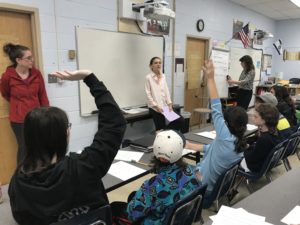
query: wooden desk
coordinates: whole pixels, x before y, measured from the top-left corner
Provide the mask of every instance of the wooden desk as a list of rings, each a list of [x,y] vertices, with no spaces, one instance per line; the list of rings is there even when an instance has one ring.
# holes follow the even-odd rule
[[[275,225],[283,225],[283,223],[279,221],[292,210],[296,205],[300,205],[300,193],[299,189],[300,185],[300,167],[297,167],[288,172],[249,196],[244,199],[233,206],[233,208],[243,208],[249,212],[260,215],[266,217],[266,221]],[[203,225],[208,225],[212,224],[212,221],[208,221]]]

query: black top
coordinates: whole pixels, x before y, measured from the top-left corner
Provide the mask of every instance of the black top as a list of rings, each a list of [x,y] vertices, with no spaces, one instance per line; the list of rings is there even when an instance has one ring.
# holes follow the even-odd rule
[[[294,109],[293,110],[292,106],[288,105],[288,103],[284,101],[279,101],[277,105],[277,108],[280,113],[289,121],[291,127],[292,126],[293,126],[297,124],[297,118],[296,120]]]
[[[70,218],[78,214],[85,213],[91,209],[108,204],[108,199],[101,179],[107,172],[120,146],[126,126],[125,120],[118,106],[110,93],[106,88],[103,83],[98,80],[93,73],[84,79],[84,81],[90,89],[91,93],[95,98],[96,105],[99,110],[98,121],[98,130],[94,137],[92,144],[84,149],[81,154],[73,153],[42,171],[33,174],[29,176],[17,170],[13,176],[9,188],[9,193],[12,212],[13,216],[18,223],[24,225],[42,225]]]
[[[276,145],[282,141],[280,136],[275,135],[271,134],[268,132],[262,132],[260,136],[255,143],[252,144],[248,149],[244,151],[244,155],[248,169],[253,172],[259,172],[261,169],[267,157],[271,151]]]

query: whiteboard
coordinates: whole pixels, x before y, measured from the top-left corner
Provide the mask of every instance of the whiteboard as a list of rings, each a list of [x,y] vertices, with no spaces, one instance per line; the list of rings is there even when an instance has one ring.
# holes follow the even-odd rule
[[[211,58],[213,61],[215,69],[215,80],[218,92],[220,98],[227,98],[228,96],[228,84],[226,78],[227,74],[228,76],[229,58],[229,51],[227,50],[223,50],[213,49],[211,54]]]
[[[92,70],[95,74],[106,86],[111,92],[116,101],[121,108],[129,108],[143,106],[147,103],[144,87],[146,74],[150,72],[149,63],[152,57],[157,56],[163,59],[163,38],[159,37],[125,33],[77,27],[76,29],[77,59],[79,68]],[[80,112],[82,116],[87,116],[97,109],[93,98],[90,93],[88,88],[83,81],[79,81]]]
[[[237,48],[232,47],[230,51],[230,59],[229,74],[233,80],[238,80],[240,75],[242,71],[242,67],[239,60],[242,56],[247,55],[251,56],[253,60],[253,63],[255,67],[255,76],[254,80],[259,82],[261,74],[262,57],[263,53],[262,50],[255,49],[251,49]]]

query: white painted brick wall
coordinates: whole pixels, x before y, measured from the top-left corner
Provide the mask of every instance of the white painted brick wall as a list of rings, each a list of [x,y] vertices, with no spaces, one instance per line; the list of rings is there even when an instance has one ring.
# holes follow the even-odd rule
[[[48,73],[56,70],[73,69],[77,68],[76,60],[68,60],[68,49],[75,49],[75,26],[82,26],[117,31],[117,0],[0,0],[0,2],[23,5],[31,7],[35,7],[39,9],[41,29],[43,67],[45,78]],[[232,23],[233,19],[237,19],[247,22],[249,21],[255,24],[260,28],[275,32],[275,22],[261,15],[248,10],[225,0],[176,0],[176,41],[180,46],[180,57],[185,58],[185,45],[187,35],[193,35],[201,37],[208,37],[219,40],[228,40],[232,34]],[[67,111],[71,122],[73,123],[69,150],[74,151],[82,150],[83,146],[90,144],[97,126],[97,120],[95,116],[90,118],[83,118],[79,116],[79,109],[78,86],[77,82],[66,82],[59,84],[46,84],[47,89],[51,104],[62,108]],[[136,123],[132,126],[128,126],[125,136],[126,138],[142,136],[146,132],[153,129],[153,125],[151,119],[141,123]],[[184,104],[184,85],[183,83],[182,87],[176,87],[174,95],[174,103]],[[166,66],[165,71],[169,88],[171,87],[171,71],[172,59],[166,56],[165,63]],[[196,21],[200,18],[204,19],[205,23],[205,30],[199,34],[196,30]],[[234,46],[242,47],[241,41],[232,41],[229,45]],[[267,52],[272,53],[271,41],[264,47]],[[165,41],[170,42],[172,38],[167,36]]]

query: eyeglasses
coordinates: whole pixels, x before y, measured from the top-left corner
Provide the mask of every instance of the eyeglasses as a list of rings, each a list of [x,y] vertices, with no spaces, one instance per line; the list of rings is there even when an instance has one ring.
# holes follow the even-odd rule
[[[72,127],[72,123],[68,123],[67,126],[69,128],[71,128]]]
[[[33,56],[27,56],[29,57],[21,58],[23,60],[34,61],[34,60]]]

